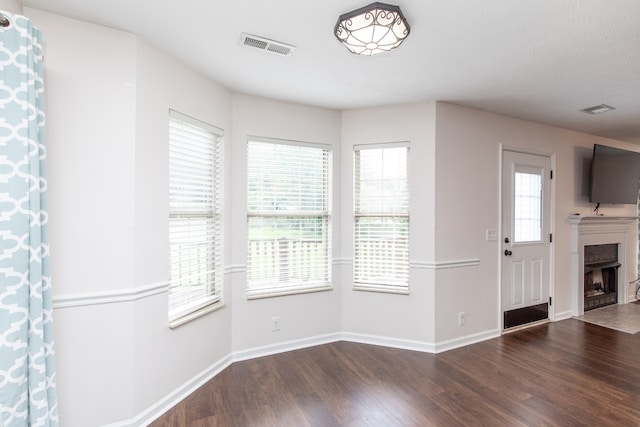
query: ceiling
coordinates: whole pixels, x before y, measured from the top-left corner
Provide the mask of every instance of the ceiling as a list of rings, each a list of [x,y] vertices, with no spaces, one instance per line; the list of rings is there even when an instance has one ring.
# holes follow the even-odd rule
[[[135,33],[234,91],[335,109],[348,109],[411,102],[439,100],[611,138],[640,142],[640,0],[388,0],[401,7],[411,27],[411,34],[399,48],[391,52],[369,57],[360,57],[350,53],[334,38],[333,29],[339,15],[368,4],[370,0],[226,0],[22,0],[22,5]],[[285,57],[240,46],[239,41],[243,32],[268,38],[297,46],[292,56]],[[616,110],[598,115],[589,115],[578,110],[603,103],[614,106]]]

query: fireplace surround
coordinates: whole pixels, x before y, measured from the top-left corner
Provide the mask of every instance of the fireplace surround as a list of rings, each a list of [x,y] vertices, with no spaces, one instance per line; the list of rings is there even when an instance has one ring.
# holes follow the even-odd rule
[[[583,315],[585,310],[597,308],[589,304],[596,305],[621,304],[629,302],[634,296],[633,290],[629,291],[630,287],[629,283],[636,279],[635,238],[637,231],[637,217],[614,217],[573,215],[568,218],[571,226],[572,280],[572,316],[578,316]],[[617,260],[600,260],[601,255],[594,255],[594,249],[588,249],[585,255],[585,247],[596,246],[601,247],[608,244],[609,259],[612,252],[617,250]],[[589,290],[589,298],[584,292]],[[615,286],[615,294],[611,291]],[[591,279],[591,283],[584,284]]]

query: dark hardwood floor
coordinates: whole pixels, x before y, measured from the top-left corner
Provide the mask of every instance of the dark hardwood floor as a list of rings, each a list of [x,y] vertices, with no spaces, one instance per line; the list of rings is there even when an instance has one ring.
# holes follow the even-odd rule
[[[640,426],[640,334],[632,335],[570,319],[534,327],[473,345],[435,355],[425,353],[346,342],[339,342],[235,363],[153,423],[153,427],[174,426],[509,426]]]

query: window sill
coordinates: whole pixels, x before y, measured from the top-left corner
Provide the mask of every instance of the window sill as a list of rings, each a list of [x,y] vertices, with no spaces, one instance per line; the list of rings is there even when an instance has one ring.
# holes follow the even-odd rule
[[[311,288],[293,289],[274,290],[276,289],[261,291],[256,290],[247,292],[247,299],[250,300],[278,297],[283,296],[301,294],[330,291],[333,290],[332,285],[328,284],[327,285],[319,286]]]
[[[218,300],[208,305],[190,313],[184,315],[180,317],[173,319],[168,322],[169,329],[174,329],[189,322],[226,306],[222,300]]]
[[[353,290],[358,291],[370,292],[383,293],[395,294],[400,295],[409,295],[410,291],[408,287],[406,288],[399,288],[401,289],[391,287],[377,286],[354,285]]]

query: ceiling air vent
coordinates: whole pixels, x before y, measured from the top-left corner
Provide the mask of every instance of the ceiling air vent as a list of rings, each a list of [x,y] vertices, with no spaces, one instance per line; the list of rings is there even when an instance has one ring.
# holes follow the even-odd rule
[[[261,37],[244,33],[241,33],[240,45],[251,48],[283,56],[290,56],[295,49],[295,46]]]
[[[580,110],[581,111],[590,114],[598,114],[610,111],[615,110],[615,108],[605,104],[601,104],[599,105],[587,108]]]

